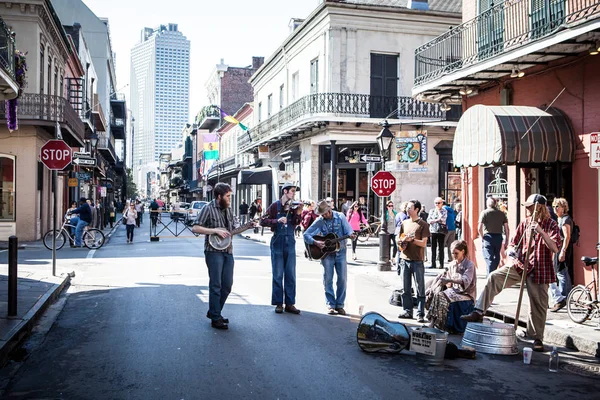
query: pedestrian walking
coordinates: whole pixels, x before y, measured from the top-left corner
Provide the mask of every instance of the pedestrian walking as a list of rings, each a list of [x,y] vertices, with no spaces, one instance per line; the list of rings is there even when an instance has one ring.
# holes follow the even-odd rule
[[[213,193],[214,199],[202,208],[192,229],[194,233],[205,234],[204,253],[209,275],[209,309],[206,316],[211,319],[211,327],[218,329],[228,329],[229,319],[222,317],[222,310],[231,291],[233,283],[234,268],[233,241],[225,250],[219,250],[211,246],[209,239],[210,235],[214,234],[224,239],[231,236],[231,231],[239,227],[239,222],[234,216],[230,207],[232,190],[228,184],[220,182],[214,186]]]
[[[550,285],[550,295],[552,299],[553,306],[551,309],[552,312],[557,312],[566,306],[566,299],[571,289],[572,285],[569,272],[571,260],[572,246],[571,240],[574,224],[572,218],[568,215],[569,208],[568,201],[564,198],[555,198],[553,202],[553,207],[557,216],[559,229],[561,238],[561,244],[560,251],[554,255],[554,264],[558,285],[553,282]]]
[[[248,220],[249,206],[243,198],[239,207],[239,209],[240,221],[241,225],[245,225]]]
[[[448,262],[452,262],[451,245],[456,239],[456,215],[455,210],[444,202],[444,206],[443,206],[447,213],[446,223],[448,232],[445,236],[444,245],[447,249],[447,256]]]
[[[462,209],[462,204],[460,203],[456,203],[455,208],[456,216],[455,220],[456,230],[456,234],[457,240],[463,240],[462,225],[462,214],[463,216]]]
[[[86,203],[87,202],[90,208],[91,212],[91,220],[90,224],[92,228],[96,228],[98,219],[97,218],[97,211],[95,207],[94,201],[91,199],[87,199]]]
[[[342,204],[341,209],[342,214],[347,215],[348,211],[351,209],[353,202],[351,199],[347,199],[343,198],[342,200]]]
[[[159,214],[159,210],[160,206],[156,200],[154,198],[150,205],[150,210],[151,228],[155,230],[154,231],[155,233],[156,225],[158,220]]]
[[[507,247],[510,233],[506,214],[498,209],[496,200],[490,197],[486,201],[486,210],[482,211],[479,217],[478,230],[479,235],[482,241],[482,248],[483,254],[487,267],[487,272],[488,276],[497,269],[500,261],[500,255],[503,244]],[[504,230],[504,240],[503,237],[503,228]]]
[[[273,233],[270,244],[272,269],[272,295],[271,304],[275,306],[275,313],[283,313],[300,314],[300,310],[295,307],[296,299],[296,244],[294,230],[301,223],[302,203],[295,204],[294,200],[295,194],[299,188],[295,184],[287,183],[283,185],[281,199],[274,202],[267,208],[265,217],[261,219],[261,226],[270,228]]]
[[[385,220],[382,222],[386,224],[387,231],[389,235],[389,238],[391,242],[392,250],[392,255],[391,259],[394,264],[396,263],[397,252],[398,252],[395,232],[396,230],[396,212],[394,209],[394,204],[390,199],[386,205]]]
[[[345,315],[344,305],[346,296],[347,282],[347,264],[346,241],[341,241],[339,250],[322,258],[321,263],[324,269],[323,278],[327,310],[328,314],[332,315],[336,314]],[[325,247],[325,242],[313,239],[316,236],[324,236],[330,233],[334,233],[340,237],[349,235],[353,241],[355,235],[345,215],[333,210],[332,206],[325,199],[318,203],[316,214],[320,216],[304,233],[304,239],[306,243],[310,245],[314,244],[321,248]],[[337,276],[336,289],[334,293],[333,283],[334,271]]]
[[[430,234],[429,225],[418,216],[421,211],[421,203],[417,200],[410,200],[407,205],[407,213],[409,218],[403,221],[398,230],[398,246],[400,250],[399,270],[402,282],[401,296],[403,309],[398,317],[405,319],[413,319],[413,314],[412,281],[414,277],[416,285],[417,299],[417,321],[421,323],[425,322],[425,289],[424,266],[424,255],[427,244],[427,239]]]
[[[95,205],[97,217],[96,228],[102,230],[104,227],[104,208],[100,199],[96,199],[96,205]]]
[[[116,216],[115,208],[113,203],[109,201],[108,205],[107,210],[108,208],[108,219],[110,226],[111,230],[112,229],[115,222]]]
[[[135,225],[139,228],[141,223],[142,213],[142,206],[141,202],[138,197],[138,199],[136,199],[134,207],[136,212],[136,218]]]
[[[308,200],[306,204],[306,206],[302,213],[301,218],[301,224],[304,231],[306,231],[318,217],[314,210],[315,208],[315,202],[312,200]]]
[[[250,205],[249,214],[251,219],[260,218],[262,215],[262,202],[261,198],[256,198],[253,202],[251,206]],[[257,225],[254,229],[254,233],[258,233],[259,229]]]
[[[364,196],[360,196],[359,199],[359,204],[360,210],[362,213],[366,221],[367,220],[368,221],[369,214],[368,205],[365,200],[365,198]]]
[[[526,286],[530,304],[527,325],[527,336],[534,338],[533,351],[544,352],[543,340],[548,306],[548,285],[556,280],[553,262],[553,255],[559,251],[561,240],[558,224],[552,219],[548,211],[546,198],[538,194],[531,194],[523,205],[526,210],[526,220],[521,222],[518,226],[507,251],[509,262],[505,265],[489,274],[485,287],[476,302],[475,309],[471,314],[460,317],[468,322],[481,322],[485,312],[492,303],[496,295],[505,288],[520,284],[523,271],[527,263],[527,282]],[[529,260],[525,260],[528,247],[531,251]],[[534,211],[536,219],[533,220]]]
[[[443,199],[439,197],[434,200],[435,207],[430,212],[426,221],[429,223],[429,229],[431,234],[432,256],[432,268],[436,268],[436,260],[439,260],[438,264],[440,269],[443,269],[444,263],[444,246],[446,233],[448,232],[447,225],[447,212],[443,206]]]
[[[352,203],[346,215],[346,217],[355,235],[351,242],[352,246],[352,259],[356,261],[356,252],[358,237],[358,235],[361,230],[361,224],[366,224],[366,220],[362,213],[360,209],[359,203],[355,201],[356,202]]]
[[[88,202],[85,197],[81,197],[79,201],[79,207],[72,210],[68,212],[68,215],[77,214],[79,215],[79,220],[76,227],[75,234],[75,242],[74,247],[82,247],[82,238],[84,229],[90,224],[91,224],[93,220],[92,210]]]
[[[137,210],[135,209],[135,205],[132,201],[129,206],[123,213],[123,217],[126,225],[126,229],[127,243],[133,243],[134,234],[134,230],[138,216]]]

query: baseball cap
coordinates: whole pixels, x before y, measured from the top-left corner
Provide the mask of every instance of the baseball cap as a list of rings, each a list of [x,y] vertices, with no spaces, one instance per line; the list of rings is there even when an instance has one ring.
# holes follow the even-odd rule
[[[531,194],[527,199],[522,205],[526,207],[538,203],[536,204],[547,205],[547,198],[539,194]]]

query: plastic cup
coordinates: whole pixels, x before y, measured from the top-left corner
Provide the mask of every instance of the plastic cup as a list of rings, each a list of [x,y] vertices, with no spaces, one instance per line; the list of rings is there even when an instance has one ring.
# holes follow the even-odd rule
[[[529,347],[525,347],[523,350],[523,360],[524,364],[530,364],[531,362],[532,357],[533,349]]]

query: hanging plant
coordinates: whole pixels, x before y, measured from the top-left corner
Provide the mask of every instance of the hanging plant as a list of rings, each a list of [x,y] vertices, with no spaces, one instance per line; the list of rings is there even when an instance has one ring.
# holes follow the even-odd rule
[[[7,126],[10,132],[12,132],[18,129],[17,107],[18,103],[18,98],[22,95],[23,91],[27,84],[26,75],[27,70],[26,53],[17,50],[15,53],[15,66],[16,82],[19,87],[17,97],[5,102],[7,123]]]

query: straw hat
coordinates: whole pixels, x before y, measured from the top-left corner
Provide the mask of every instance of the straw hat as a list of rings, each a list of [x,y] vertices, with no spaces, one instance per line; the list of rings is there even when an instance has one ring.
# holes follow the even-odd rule
[[[331,205],[325,200],[320,200],[317,205],[317,210],[316,208],[315,212],[317,215],[322,215],[326,213],[332,209]]]

